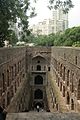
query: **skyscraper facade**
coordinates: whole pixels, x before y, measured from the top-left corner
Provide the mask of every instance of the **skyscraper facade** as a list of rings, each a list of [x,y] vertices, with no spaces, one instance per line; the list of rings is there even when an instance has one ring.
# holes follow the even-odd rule
[[[31,27],[32,31],[33,34],[38,35],[48,35],[52,33],[56,33],[55,34],[58,32],[62,32],[65,31],[68,27],[68,14],[64,14],[62,7],[58,9],[53,11],[52,14],[53,12],[52,17],[51,19],[45,19],[41,22],[40,22],[36,25],[34,25]]]

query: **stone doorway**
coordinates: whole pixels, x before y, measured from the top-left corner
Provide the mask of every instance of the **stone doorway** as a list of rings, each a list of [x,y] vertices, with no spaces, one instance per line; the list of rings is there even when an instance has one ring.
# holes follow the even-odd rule
[[[35,84],[38,85],[43,84],[43,77],[39,75],[38,74],[35,78]]]
[[[35,89],[34,95],[34,99],[43,99],[43,91],[39,89],[37,89],[36,91]]]

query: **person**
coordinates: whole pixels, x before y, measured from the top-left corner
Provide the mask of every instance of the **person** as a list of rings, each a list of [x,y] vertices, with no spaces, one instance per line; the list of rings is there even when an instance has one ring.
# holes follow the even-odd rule
[[[5,108],[4,110],[2,106],[0,106],[0,120],[5,120],[6,118],[6,117],[7,111],[6,113]]]
[[[39,105],[37,105],[37,110],[39,113]]]

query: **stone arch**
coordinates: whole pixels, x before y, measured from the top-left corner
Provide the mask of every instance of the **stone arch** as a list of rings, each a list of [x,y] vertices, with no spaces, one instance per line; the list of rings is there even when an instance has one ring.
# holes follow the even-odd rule
[[[37,71],[41,71],[41,65],[37,65]]]
[[[37,104],[40,108],[44,108],[44,104],[41,100],[41,102],[34,102],[34,108],[37,108]]]
[[[78,86],[77,95],[77,99],[80,100],[80,80],[79,78]]]
[[[70,104],[70,96],[68,91],[67,94],[67,104]]]
[[[35,89],[34,95],[34,99],[43,99],[43,91],[39,89],[37,89],[36,91]]]
[[[71,110],[74,110],[74,101],[75,100],[71,99]]]
[[[38,74],[35,78],[35,79],[34,83],[38,85],[41,84],[43,84],[43,77],[39,75]]]

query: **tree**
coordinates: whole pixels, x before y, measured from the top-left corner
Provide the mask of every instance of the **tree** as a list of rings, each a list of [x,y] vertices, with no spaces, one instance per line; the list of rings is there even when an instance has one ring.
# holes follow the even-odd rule
[[[3,46],[4,39],[5,40],[9,39],[7,40],[11,39],[6,37],[9,36],[10,36],[10,28],[9,30],[10,24],[18,23],[18,26],[22,28],[22,31],[26,32],[24,33],[26,34],[30,33],[28,31],[28,19],[30,16],[27,15],[28,10],[32,9],[31,8],[30,4],[30,0],[0,0],[0,46]],[[35,15],[34,13],[35,9],[32,8],[33,12],[32,10],[31,17],[34,16]]]
[[[61,7],[62,5],[63,11],[65,14],[69,12],[70,9],[74,7],[73,2],[72,4],[72,0],[49,0],[49,6],[48,7],[50,10],[54,8],[55,9],[57,9]]]

